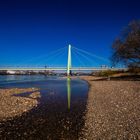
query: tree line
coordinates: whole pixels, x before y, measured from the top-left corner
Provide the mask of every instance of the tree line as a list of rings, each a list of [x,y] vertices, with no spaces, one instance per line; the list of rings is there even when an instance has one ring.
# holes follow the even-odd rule
[[[140,20],[136,20],[138,21],[134,21],[130,22],[128,26],[124,28],[120,35],[114,42],[112,46],[112,56],[111,58],[112,66],[114,66],[118,64],[123,64],[128,67],[131,68],[140,68]]]

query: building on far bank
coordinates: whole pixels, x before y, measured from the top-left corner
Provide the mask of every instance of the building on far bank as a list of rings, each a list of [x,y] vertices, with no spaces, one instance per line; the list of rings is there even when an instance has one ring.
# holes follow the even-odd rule
[[[17,71],[7,70],[7,74],[15,74],[16,72]]]

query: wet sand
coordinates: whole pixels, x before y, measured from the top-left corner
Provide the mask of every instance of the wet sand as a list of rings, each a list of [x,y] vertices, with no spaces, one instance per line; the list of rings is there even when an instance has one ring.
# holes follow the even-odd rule
[[[40,94],[41,93],[39,93],[37,88],[29,88],[21,89],[17,88],[14,88],[10,89],[0,89],[0,121],[4,121],[14,118],[16,116],[20,116],[24,113],[29,111],[30,110],[34,107],[37,106],[38,103],[37,98],[39,98]],[[26,97],[17,96],[22,94],[25,93],[30,94],[29,98],[24,98]]]
[[[81,77],[81,78],[88,81],[90,85],[90,88],[88,96],[87,105],[87,110],[85,118],[85,125],[82,132],[84,136],[80,139],[95,140],[102,139],[109,140],[113,139],[118,140],[140,140],[140,81],[92,81],[96,79],[93,77],[87,76]]]

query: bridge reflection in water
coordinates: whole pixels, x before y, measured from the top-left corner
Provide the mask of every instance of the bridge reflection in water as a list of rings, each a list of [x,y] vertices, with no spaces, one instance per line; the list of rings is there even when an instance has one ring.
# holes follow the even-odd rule
[[[67,92],[68,104],[68,110],[70,110],[70,106],[71,98],[71,78],[69,76],[67,79]]]

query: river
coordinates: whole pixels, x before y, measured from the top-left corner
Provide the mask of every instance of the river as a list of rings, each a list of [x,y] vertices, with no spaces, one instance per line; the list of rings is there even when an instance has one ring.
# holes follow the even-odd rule
[[[6,137],[8,139],[20,139],[18,138],[24,139],[28,138],[29,139],[55,139],[53,140],[62,139],[77,139],[80,135],[81,130],[84,124],[84,119],[86,108],[87,99],[88,93],[88,83],[78,78],[73,79],[60,77],[49,77],[41,75],[4,75],[0,77],[0,88],[23,88],[34,87],[40,89],[41,98],[38,99],[39,105],[28,112],[19,117],[16,117],[12,120],[5,122],[1,122],[4,132],[2,133],[2,137]],[[29,97],[29,94],[24,93],[19,95],[20,96]]]

